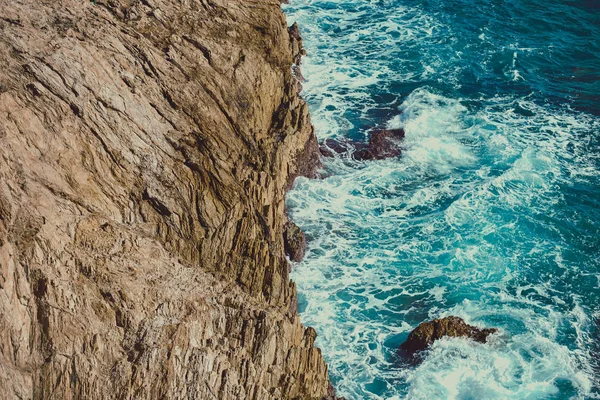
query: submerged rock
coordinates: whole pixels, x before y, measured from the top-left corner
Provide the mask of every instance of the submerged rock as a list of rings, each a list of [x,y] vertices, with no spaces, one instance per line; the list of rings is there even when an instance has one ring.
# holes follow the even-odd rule
[[[366,143],[343,138],[344,139],[327,139],[323,141],[319,148],[322,156],[327,157],[333,157],[337,154],[348,157],[352,156],[354,159],[360,159],[356,157],[361,157],[361,153],[368,150],[368,144]]]
[[[424,350],[438,340],[444,337],[466,337],[480,343],[486,343],[488,336],[498,330],[494,328],[487,328],[483,329],[466,324],[461,318],[454,316],[450,316],[444,318],[422,323],[410,333],[407,339],[400,347],[401,350],[409,354],[414,354],[415,352]]]
[[[404,139],[405,133],[403,129],[391,129],[387,130],[376,130],[371,133],[369,141],[369,147],[374,159],[381,159],[393,157],[399,157],[401,154],[400,142]]]
[[[332,157],[336,154],[353,158],[358,161],[379,160],[394,157],[399,157],[402,151],[400,146],[405,134],[404,129],[380,129],[372,132],[367,143],[348,139],[327,139],[321,144],[320,149],[322,155],[326,157]]]

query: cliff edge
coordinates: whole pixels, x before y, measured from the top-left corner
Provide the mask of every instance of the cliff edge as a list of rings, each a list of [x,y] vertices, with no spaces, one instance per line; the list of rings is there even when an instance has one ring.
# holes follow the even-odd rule
[[[306,105],[297,95],[299,85],[290,68],[302,51],[299,39],[288,31],[278,0],[0,0],[0,391],[5,399],[161,399],[316,399],[328,395],[327,366],[314,344],[315,330],[303,327],[298,319],[295,286],[290,281],[284,251],[284,194],[297,174],[313,175],[318,162],[318,148]]]

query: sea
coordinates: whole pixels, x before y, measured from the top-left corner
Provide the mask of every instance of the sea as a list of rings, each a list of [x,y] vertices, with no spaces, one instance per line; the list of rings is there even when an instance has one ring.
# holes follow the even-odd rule
[[[303,261],[293,266],[292,279],[297,283],[301,320],[318,331],[317,343],[328,362],[330,377],[338,394],[350,400],[373,399],[600,399],[600,0],[293,0],[283,6],[289,24],[298,22],[307,54],[302,60],[303,96],[308,103],[319,140],[333,138],[366,141],[375,128],[403,128],[402,157],[376,161],[359,161],[346,157],[324,158],[320,179],[299,178],[287,198],[288,213],[307,235],[308,249]],[[398,347],[418,324],[453,314],[473,325],[500,329],[484,344],[458,338],[446,338],[436,342],[413,363],[398,355]]]

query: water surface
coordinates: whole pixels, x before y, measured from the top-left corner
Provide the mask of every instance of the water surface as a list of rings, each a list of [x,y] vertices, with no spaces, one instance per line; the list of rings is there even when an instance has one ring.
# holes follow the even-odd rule
[[[304,90],[319,138],[347,137],[362,141],[375,126],[406,129],[403,158],[369,162],[334,159],[325,160],[324,180],[299,179],[288,197],[288,209],[310,239],[306,259],[294,269],[293,278],[298,284],[302,321],[318,329],[317,345],[322,348],[338,393],[352,399],[600,399],[600,10],[598,1],[536,0],[294,0],[285,8],[289,23],[298,20],[309,56],[303,58]],[[446,315],[458,315],[473,324],[501,329],[486,345],[451,338],[436,343],[419,366],[404,366],[395,355],[398,346],[419,322]]]

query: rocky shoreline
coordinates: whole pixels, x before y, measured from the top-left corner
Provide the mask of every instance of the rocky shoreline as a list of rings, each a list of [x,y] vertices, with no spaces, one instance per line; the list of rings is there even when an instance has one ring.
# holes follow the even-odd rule
[[[319,150],[306,103],[298,95],[301,77],[298,67],[303,50],[297,28],[288,28],[278,0],[223,1],[115,0],[42,2],[33,0],[0,0],[0,355],[0,391],[7,399],[54,398],[308,399],[335,398],[321,351],[314,347],[316,331],[302,326],[298,317],[296,291],[285,255],[284,232],[287,222],[283,197],[297,175],[314,177],[319,164]]]
[[[321,155],[349,157],[362,161],[401,156],[402,129],[374,129],[368,143],[328,140],[319,147],[301,91],[301,58],[305,53],[297,24],[288,27],[278,0],[226,1],[115,0],[43,2],[32,0],[0,0],[0,391],[6,399],[95,398],[136,399],[337,399],[321,352],[314,344],[317,333],[299,322],[295,284],[289,280],[289,260],[299,262],[307,249],[304,234],[285,214],[285,195],[297,176],[317,177]],[[412,356],[443,336],[467,337],[483,343],[496,329],[478,329],[453,316],[419,325],[400,350]]]

